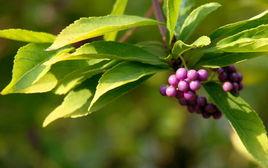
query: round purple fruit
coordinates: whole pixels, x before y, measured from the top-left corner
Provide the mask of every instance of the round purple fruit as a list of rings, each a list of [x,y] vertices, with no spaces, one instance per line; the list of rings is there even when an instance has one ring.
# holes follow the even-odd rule
[[[176,76],[178,80],[183,80],[187,78],[187,70],[184,68],[179,68],[176,72]]]
[[[169,97],[175,97],[177,92],[175,87],[174,86],[170,86],[166,88],[166,95]]]

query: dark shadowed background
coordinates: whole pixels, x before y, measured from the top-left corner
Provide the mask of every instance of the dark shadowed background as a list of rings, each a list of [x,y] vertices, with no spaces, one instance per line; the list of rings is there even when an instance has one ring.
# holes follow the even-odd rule
[[[63,97],[56,96],[51,93],[26,95],[17,94],[5,96],[0,96],[0,168],[27,168],[31,167],[42,168],[157,168],[167,167],[173,168],[258,168],[256,165],[238,152],[239,146],[234,146],[230,138],[232,134],[230,126],[224,118],[219,121],[205,120],[199,116],[188,114],[185,109],[180,107],[176,101],[159,95],[158,89],[160,85],[166,82],[167,74],[159,74],[152,78],[140,87],[120,98],[105,108],[84,118],[59,120],[46,128],[42,128],[42,123],[45,117],[62,101]],[[0,0],[0,29],[11,28],[22,28],[50,32],[56,34],[68,24],[81,17],[107,15],[111,10],[114,0]],[[261,57],[238,65],[240,71],[244,72],[245,80],[245,88],[242,95],[258,112],[268,127],[268,57]],[[217,0],[224,6],[207,18],[194,36],[207,35],[217,27],[225,24],[254,16],[268,8],[268,0]],[[0,40],[0,89],[7,85],[11,79],[13,59],[17,49],[24,44],[6,40]],[[146,40],[161,40],[157,28],[149,27],[139,29],[129,41],[134,43]],[[142,16],[150,6],[151,0],[130,0],[126,14],[136,14]],[[200,4],[211,1],[199,0]]]

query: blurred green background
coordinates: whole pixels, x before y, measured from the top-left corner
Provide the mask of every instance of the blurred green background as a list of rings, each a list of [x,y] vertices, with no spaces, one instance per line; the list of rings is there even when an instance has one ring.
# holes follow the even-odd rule
[[[42,94],[22,95],[18,94],[5,96],[0,96],[0,168],[6,168],[128,168],[231,168],[257,168],[258,166],[239,153],[230,139],[231,129],[226,119],[218,121],[211,120],[205,120],[199,116],[188,114],[184,108],[180,107],[176,101],[160,96],[158,91],[159,85],[166,82],[167,74],[159,74],[152,78],[140,87],[120,98],[102,110],[84,118],[59,120],[46,128],[41,127],[44,119],[55,107],[61,103],[63,97],[53,95],[52,93]],[[57,33],[68,24],[81,17],[105,15],[111,11],[114,0],[0,0],[0,29],[9,28],[22,28]],[[261,57],[238,65],[240,71],[244,72],[245,80],[245,88],[242,95],[258,112],[264,121],[265,125],[268,126],[268,84],[268,57]],[[253,16],[268,8],[268,0],[217,0],[223,5],[221,9],[211,15],[199,28],[195,36],[206,35],[219,26]],[[24,44],[0,39],[0,89],[7,85],[11,78],[13,59],[17,49]],[[156,28],[140,28],[129,41],[135,43],[145,40],[160,40],[160,36]],[[150,0],[130,0],[126,14],[144,15],[151,2]],[[200,4],[211,1],[199,0]]]

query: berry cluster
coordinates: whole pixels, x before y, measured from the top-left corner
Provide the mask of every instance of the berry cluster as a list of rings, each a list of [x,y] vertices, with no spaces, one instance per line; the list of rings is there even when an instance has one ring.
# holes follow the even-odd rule
[[[219,79],[222,83],[222,87],[225,92],[231,92],[233,94],[239,94],[239,91],[243,89],[243,86],[242,81],[243,77],[241,73],[237,72],[236,67],[232,65],[230,66],[225,67],[221,68],[218,68],[217,71],[219,75],[218,76]]]
[[[196,92],[197,91],[199,90],[201,86],[201,82],[206,81],[208,78],[208,73],[205,69],[201,69],[197,71],[192,69],[191,70],[187,70],[184,68],[179,68],[176,72],[176,73],[169,76],[168,81],[169,85],[167,86],[161,86],[160,91],[160,93],[164,96],[172,97],[176,97],[181,105],[187,106],[188,111],[192,113],[197,112],[195,113],[202,114],[203,118],[208,118],[212,116],[213,118],[218,119],[220,118],[222,114],[219,110],[214,104],[208,103],[206,98],[201,96],[198,96]]]

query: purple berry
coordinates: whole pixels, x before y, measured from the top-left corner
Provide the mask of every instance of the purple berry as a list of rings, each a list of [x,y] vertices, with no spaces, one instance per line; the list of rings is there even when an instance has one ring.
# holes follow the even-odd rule
[[[167,86],[161,86],[160,89],[160,93],[162,96],[166,96],[166,92]]]
[[[239,84],[235,82],[233,84],[233,90],[238,91],[239,91]]]
[[[208,113],[212,114],[213,113],[217,110],[216,106],[212,104],[207,104],[205,107],[205,112]]]
[[[224,68],[218,68],[217,71],[220,75],[222,73],[225,72]]]
[[[205,97],[199,96],[197,98],[197,105],[201,107],[204,107],[207,103],[207,101]]]
[[[179,80],[183,80],[187,78],[187,70],[184,68],[179,68],[176,72],[176,78]]]
[[[178,91],[177,92],[176,98],[179,99],[184,98],[183,93],[184,92]]]
[[[196,106],[197,105],[196,96],[196,94],[193,99],[187,101],[187,104],[192,106]]]
[[[222,86],[223,90],[226,92],[228,92],[232,90],[233,88],[233,86],[231,82],[224,82]]]
[[[178,79],[177,79],[175,74],[174,74],[170,75],[170,77],[168,79],[168,83],[173,86],[176,86],[178,83]]]
[[[178,100],[181,105],[187,105],[187,100],[186,100],[183,98],[179,98]]]
[[[199,69],[201,70],[197,70],[199,71],[197,72],[200,80],[202,81],[206,81],[208,78],[208,71],[204,69]]]
[[[170,86],[166,88],[166,95],[170,97],[175,97],[177,92],[175,88],[176,87]]]
[[[194,92],[190,91],[184,93],[184,98],[189,101],[194,100],[195,100],[196,96]]]
[[[184,98],[183,93],[184,92],[178,91],[177,92],[176,98],[181,99],[179,98]]]
[[[223,72],[219,74],[218,79],[222,82],[224,82],[228,80],[228,74],[225,72]]]
[[[187,82],[182,80],[182,82],[181,80],[178,84],[178,90],[184,92],[188,90],[189,88],[189,83]]]
[[[237,73],[237,76],[238,80],[237,78],[238,82],[241,82],[243,79],[243,77],[241,73]]]
[[[234,65],[229,65],[231,66],[224,67],[225,70],[230,73],[236,72],[236,69]]]
[[[192,69],[193,70],[189,70],[187,73],[187,77],[190,81],[197,80],[198,79],[198,75],[197,71]]]
[[[243,83],[240,82],[239,85],[239,90],[242,90],[243,88]]]
[[[238,82],[239,81],[239,77],[237,73],[232,73],[230,76],[230,80],[233,82]]]
[[[202,111],[202,114],[203,118],[207,119],[210,118],[211,114],[206,112],[207,111]]]
[[[190,113],[194,113],[196,110],[197,109],[193,106],[187,106],[187,108]]]
[[[199,81],[195,80],[196,81],[191,81],[189,85],[190,89],[194,91],[197,91],[199,88],[200,90],[201,84]]]
[[[218,110],[212,114],[213,118],[216,119],[220,119],[222,117],[222,113]]]

